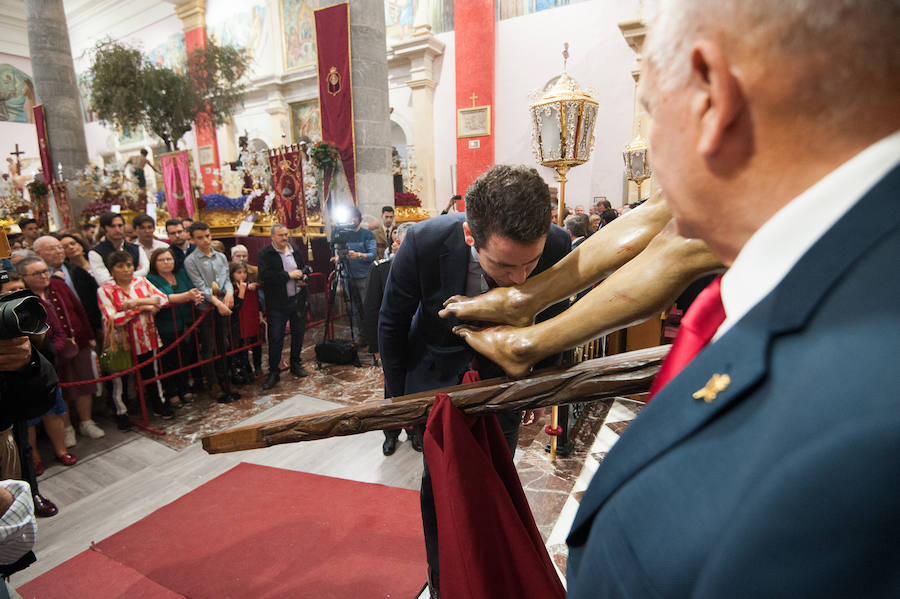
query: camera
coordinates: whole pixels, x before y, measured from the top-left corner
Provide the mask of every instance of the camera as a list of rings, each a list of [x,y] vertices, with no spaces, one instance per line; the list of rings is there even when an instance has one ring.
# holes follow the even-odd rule
[[[336,247],[345,246],[350,239],[352,234],[357,227],[351,223],[349,224],[337,224],[333,225],[331,233],[331,239]]]
[[[39,298],[34,295],[29,291],[24,289],[3,294],[0,294],[0,339],[10,339],[23,336],[43,334],[49,330],[47,323],[47,314]],[[10,281],[6,271],[0,270],[0,286]]]
[[[313,272],[313,268],[308,265],[304,265],[301,270],[302,272],[301,281],[308,282],[310,276]]]

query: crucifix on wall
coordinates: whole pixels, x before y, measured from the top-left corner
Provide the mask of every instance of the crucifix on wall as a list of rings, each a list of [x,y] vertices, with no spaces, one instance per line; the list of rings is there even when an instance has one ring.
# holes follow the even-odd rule
[[[10,152],[10,156],[11,155],[15,156],[15,161],[17,173],[21,171],[21,165],[19,157],[26,152],[20,150],[18,145],[16,142],[14,152]]]

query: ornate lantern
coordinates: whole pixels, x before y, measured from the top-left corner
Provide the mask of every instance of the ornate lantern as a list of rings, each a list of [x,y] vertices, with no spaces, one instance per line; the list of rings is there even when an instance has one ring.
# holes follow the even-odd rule
[[[565,191],[566,175],[572,167],[585,163],[590,159],[594,141],[594,129],[599,104],[589,92],[581,89],[578,84],[566,71],[566,63],[568,56],[568,42],[563,50],[564,66],[563,73],[549,82],[545,87],[542,95],[531,104],[530,109],[532,124],[532,147],[536,160],[545,166],[556,168],[557,174],[556,180],[560,183],[558,217],[558,224],[563,225],[565,209]]]
[[[591,94],[581,89],[576,81],[567,74],[566,67],[568,56],[568,42],[562,52],[564,60],[563,73],[549,82],[545,87],[542,95],[531,104],[530,109],[532,124],[532,147],[536,160],[544,166],[555,168],[557,173],[556,180],[559,184],[558,205],[558,224],[563,227],[565,216],[565,191],[566,175],[570,169],[586,162],[590,159],[594,141],[594,129],[599,105]],[[560,430],[558,423],[558,407],[553,405],[551,413],[551,460],[556,460],[557,434]]]
[[[636,183],[638,187],[638,201],[642,200],[641,193],[641,186],[644,181],[652,176],[652,172],[648,160],[648,144],[641,135],[639,130],[637,136],[628,144],[623,152],[623,157],[625,164],[625,170],[627,179]]]

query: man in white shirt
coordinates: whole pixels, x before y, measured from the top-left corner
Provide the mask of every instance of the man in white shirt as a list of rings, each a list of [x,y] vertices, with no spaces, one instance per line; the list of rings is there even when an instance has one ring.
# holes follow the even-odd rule
[[[94,246],[92,250],[88,252],[88,259],[91,266],[91,271],[99,287],[112,278],[105,264],[106,257],[114,251],[121,250],[128,251],[132,256],[135,266],[134,276],[145,276],[149,271],[149,260],[145,251],[139,245],[125,241],[125,221],[121,214],[110,212],[100,215],[99,225],[105,237],[103,241]]]
[[[714,0],[663,1],[646,40],[640,100],[653,122],[648,137],[654,170],[681,236],[702,239],[728,269],[721,282],[720,318],[698,319],[716,332],[712,341],[669,380],[608,453],[583,498],[568,539],[567,589],[570,597],[895,596],[900,586],[900,492],[900,417],[896,401],[900,378],[895,362],[900,352],[900,279],[896,276],[900,249],[900,66],[900,4],[881,0]]]
[[[155,238],[154,234],[156,229],[156,224],[153,218],[147,214],[140,214],[135,216],[132,222],[133,228],[137,235],[137,243],[145,252],[149,257],[155,249],[164,248],[168,248],[169,244]]]

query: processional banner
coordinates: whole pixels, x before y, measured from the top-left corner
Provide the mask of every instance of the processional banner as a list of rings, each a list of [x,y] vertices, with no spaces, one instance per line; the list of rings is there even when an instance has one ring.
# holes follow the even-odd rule
[[[283,224],[290,229],[305,227],[307,221],[302,169],[302,152],[298,143],[269,150],[268,156],[275,197],[273,201],[273,206],[279,223]]]
[[[52,160],[50,154],[50,148],[43,105],[36,105],[32,108],[38,140],[39,151],[42,167],[44,181],[48,186],[54,182],[54,173]]]
[[[50,187],[58,209],[59,215],[62,221],[61,228],[68,229],[72,226],[72,214],[68,194],[67,183],[63,181],[51,183]]]
[[[172,219],[181,216],[180,207],[184,205],[184,214],[193,219],[195,211],[195,199],[190,177],[190,168],[187,150],[168,153],[161,154],[159,158],[164,181],[167,209]]]
[[[355,183],[355,145],[354,141],[349,20],[349,3],[342,3],[315,11],[316,35],[318,62],[319,99],[321,111],[322,139],[335,145],[339,151],[343,168],[354,203],[357,203]]]

